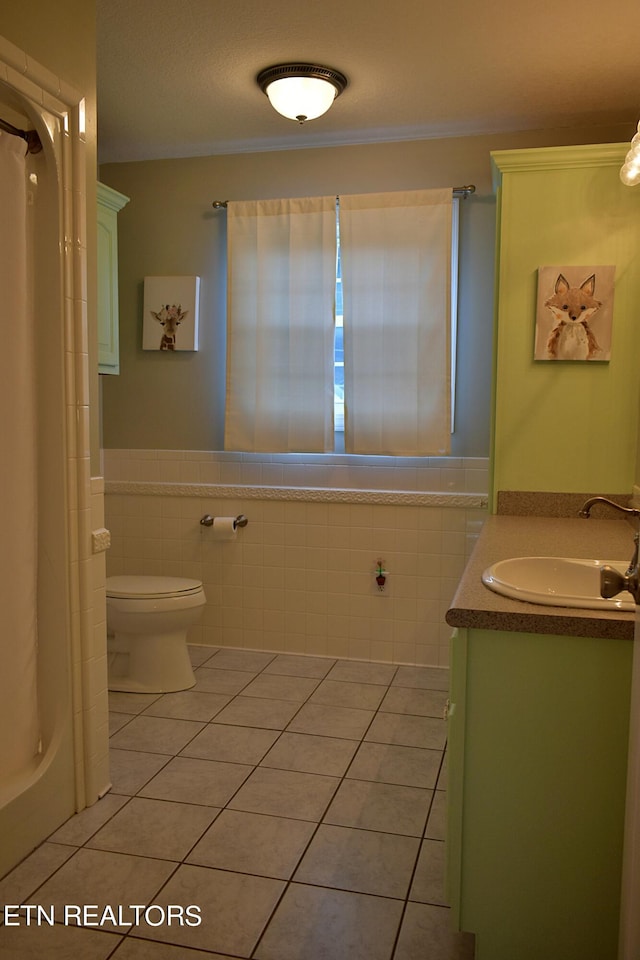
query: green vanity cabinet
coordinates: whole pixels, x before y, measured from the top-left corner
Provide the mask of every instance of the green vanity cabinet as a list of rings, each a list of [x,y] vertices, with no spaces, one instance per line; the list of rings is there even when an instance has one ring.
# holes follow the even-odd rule
[[[119,374],[119,343],[117,214],[128,202],[128,198],[106,185],[97,183],[97,270],[98,306],[97,313],[99,374]]]
[[[450,753],[448,883],[454,919],[460,929],[476,934],[476,960],[616,960],[618,933],[632,651],[631,641],[471,629],[457,629],[451,641]]]

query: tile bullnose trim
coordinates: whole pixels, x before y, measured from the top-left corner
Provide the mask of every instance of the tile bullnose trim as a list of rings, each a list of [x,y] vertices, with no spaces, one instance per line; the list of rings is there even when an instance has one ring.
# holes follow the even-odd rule
[[[366,503],[384,505],[404,505],[477,509],[486,509],[488,505],[488,496],[484,494],[468,493],[425,492],[326,488],[177,483],[162,483],[139,481],[112,481],[105,482],[105,494],[244,499],[277,500],[288,500],[342,503]]]

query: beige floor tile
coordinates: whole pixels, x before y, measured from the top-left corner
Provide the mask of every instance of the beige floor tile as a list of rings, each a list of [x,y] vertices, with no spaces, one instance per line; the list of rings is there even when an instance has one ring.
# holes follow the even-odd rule
[[[4,877],[0,882],[0,904],[13,904],[28,903],[30,895],[56,871],[59,867],[75,853],[78,848],[74,846],[45,842]]]
[[[312,703],[305,703],[288,726],[288,732],[307,733],[330,737],[344,738],[358,740],[364,735],[374,715],[373,711],[344,707],[338,707]]]
[[[340,782],[338,778],[304,773],[258,767],[230,802],[229,807],[233,809],[303,820],[319,821]]]
[[[110,774],[113,792],[118,794],[133,795],[149,780],[171,759],[170,755],[115,749],[112,744],[109,755],[110,765]]]
[[[256,960],[389,960],[402,913],[402,901],[343,891],[326,889],[294,883],[288,888],[254,954]]]
[[[352,681],[350,682],[325,679],[313,694],[309,701],[313,703],[371,710],[377,709],[385,693],[385,687],[380,684],[371,684]]]
[[[161,695],[156,693],[148,694],[132,693],[117,691],[109,691],[108,698],[110,710],[118,713],[129,714],[139,714],[147,707],[151,705]]]
[[[109,736],[111,736],[128,723],[132,718],[133,714],[118,713],[111,711],[109,713]]]
[[[215,717],[217,723],[280,730],[284,729],[297,712],[301,704],[296,702],[274,699],[260,699],[243,695],[236,698]]]
[[[216,807],[223,807],[253,770],[253,766],[242,764],[192,758],[180,756],[173,759],[150,781],[139,792],[139,796],[143,797]]]
[[[328,810],[323,819],[325,823],[417,837],[422,837],[433,794],[431,790],[385,783],[345,779],[340,785]]]
[[[139,936],[201,949],[246,957],[250,957],[255,945],[285,887],[284,881],[183,864],[177,871],[154,902],[161,906],[169,904],[198,905],[202,921],[199,926],[190,927],[173,925],[141,930]]]
[[[322,824],[317,831],[294,876],[295,881],[386,897],[406,898],[420,844],[418,838]]]
[[[191,662],[193,667],[201,666],[215,654],[218,652],[219,648],[195,644],[188,644],[188,650]]]
[[[306,734],[291,733],[284,731],[277,741],[261,762],[261,766],[334,776],[343,776],[357,748],[357,741]]]
[[[191,863],[244,873],[289,880],[315,829],[315,825],[309,822],[231,810],[224,810],[198,843],[186,860]]]
[[[49,960],[75,960],[80,957],[84,960],[106,960],[122,938],[116,935],[97,930],[66,926],[57,923],[53,926],[23,926],[10,928],[0,927],[0,955],[3,960],[40,960],[45,957]]]
[[[282,654],[275,657],[264,670],[265,674],[274,674],[318,678],[323,678],[337,662],[333,659]]]
[[[342,660],[337,662],[327,676],[329,680],[342,681],[352,681],[366,683],[390,684],[398,668],[394,665],[355,661]]]
[[[397,745],[391,745],[365,742],[361,744],[347,773],[347,778],[399,784],[434,789],[440,764],[441,754],[437,751]]]
[[[206,726],[182,751],[180,755],[206,759],[251,764],[258,764],[280,735],[279,731],[229,725],[216,722]]]
[[[207,661],[207,666],[200,667],[195,670],[196,684],[191,688],[193,692],[207,692],[233,696],[237,694],[256,677],[255,671],[247,672],[242,671],[212,668],[210,665],[212,661]]]
[[[120,749],[128,749],[144,752],[164,754],[176,754],[204,727],[203,723],[188,720],[170,719],[146,716],[137,716],[130,723],[111,738],[111,746]]]
[[[446,810],[446,722],[441,718],[449,681],[447,670],[193,645],[190,649],[198,683],[192,690],[163,695],[111,693],[111,794],[70,820],[0,883],[5,902],[47,902],[57,910],[69,903],[108,905],[143,903],[198,905],[204,922],[198,927],[141,924],[119,943],[118,929],[107,925],[91,940],[78,938],[93,931],[59,925],[55,944],[38,943],[32,960],[85,960],[369,960],[472,960],[472,938],[452,932],[443,888]],[[31,960],[26,938],[22,938],[7,960]],[[5,945],[0,928],[0,957]]]
[[[144,715],[200,721],[210,721],[231,699],[231,695],[201,692],[192,690],[166,694],[162,696],[144,711]]]
[[[223,648],[208,662],[208,666],[218,669],[258,672],[265,668],[275,658],[275,654],[251,650]]]
[[[392,682],[393,686],[399,686],[448,691],[449,687],[449,668],[409,666],[402,665],[398,667],[397,672]]]
[[[81,848],[37,891],[38,903],[54,905],[57,915],[63,916],[65,905],[97,905],[99,911],[108,906],[154,903],[154,898],[176,867],[174,862],[90,849]],[[102,928],[107,932],[112,931],[128,932],[130,927],[117,928],[107,920]]]
[[[435,793],[424,836],[430,839],[443,841],[446,839],[447,809],[447,801],[446,794],[438,789]]]
[[[440,790],[446,791],[448,786],[448,753],[445,751],[437,783],[437,789]]]
[[[383,743],[404,745],[431,749],[444,750],[447,734],[447,726],[446,721],[431,717],[379,712],[375,717],[365,736],[364,740]]]
[[[113,956],[113,960],[241,960],[241,959],[215,953],[199,951],[163,943],[141,940],[127,937],[122,943]]]
[[[81,846],[127,803],[127,797],[108,793],[94,804],[72,817],[61,826],[49,839],[54,842]]]
[[[242,696],[265,698],[287,701],[304,702],[313,692],[320,681],[314,678],[283,676],[275,674],[261,674],[242,691]]]
[[[446,851],[444,842],[432,840],[423,840],[409,896],[409,900],[439,905],[446,905],[445,884]]]
[[[87,848],[171,860],[182,860],[212,822],[219,811],[215,808],[135,797],[118,813],[88,842]]]
[[[427,946],[429,960],[474,960],[474,939],[468,934],[458,933],[453,930],[449,908],[417,903],[409,903],[404,916],[398,942],[393,960],[424,960]]]
[[[397,686],[392,686],[388,690],[380,707],[380,711],[401,714],[408,714],[433,717],[443,719],[448,695],[446,691],[438,691],[408,688]]]

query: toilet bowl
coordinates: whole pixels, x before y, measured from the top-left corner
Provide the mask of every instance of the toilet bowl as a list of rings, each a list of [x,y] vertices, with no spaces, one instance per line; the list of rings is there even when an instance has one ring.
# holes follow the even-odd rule
[[[206,601],[202,583],[195,579],[149,576],[113,576],[106,579],[108,675],[108,688],[113,691],[156,693],[174,692],[192,687],[196,682],[186,644],[187,629],[199,619]]]

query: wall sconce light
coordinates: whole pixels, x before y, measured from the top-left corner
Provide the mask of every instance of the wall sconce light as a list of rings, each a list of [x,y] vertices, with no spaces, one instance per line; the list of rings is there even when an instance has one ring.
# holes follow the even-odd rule
[[[334,100],[347,86],[347,78],[341,73],[333,69],[313,64],[292,63],[278,65],[267,68],[259,73],[256,80],[261,89],[268,97],[275,110],[282,115],[301,124],[324,114],[330,107]]]
[[[623,165],[620,171],[620,178],[623,183],[628,186],[633,186],[640,183],[640,123],[639,123],[635,134],[631,141],[631,148],[627,154]]]

